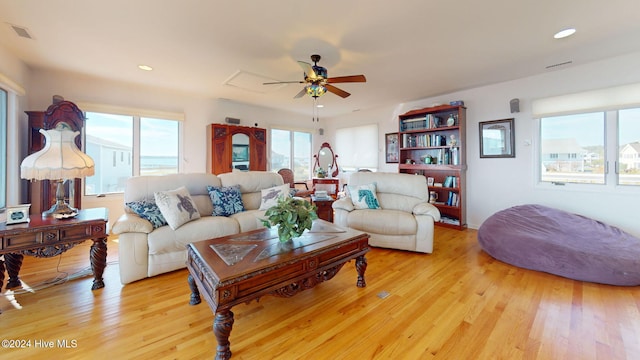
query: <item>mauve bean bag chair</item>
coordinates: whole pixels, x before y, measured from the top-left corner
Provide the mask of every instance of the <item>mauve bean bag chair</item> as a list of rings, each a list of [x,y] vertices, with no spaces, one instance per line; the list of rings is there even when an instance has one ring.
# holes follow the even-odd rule
[[[545,272],[577,280],[606,284],[625,286],[640,286],[640,240],[617,228],[586,217],[539,205],[522,205],[499,211],[487,219],[478,229],[478,240],[483,250],[496,259],[523,268]]]

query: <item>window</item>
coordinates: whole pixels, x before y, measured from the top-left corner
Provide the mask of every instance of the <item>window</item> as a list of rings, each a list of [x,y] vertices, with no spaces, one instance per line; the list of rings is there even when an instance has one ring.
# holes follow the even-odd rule
[[[336,142],[335,153],[339,155],[338,164],[343,171],[356,171],[359,169],[377,170],[378,164],[378,126],[376,124],[362,126],[338,129],[336,132]]]
[[[5,176],[0,177],[0,210],[4,209],[6,206],[7,178],[6,173],[7,175],[7,92],[0,88],[0,160],[0,169]]]
[[[311,147],[312,139],[311,133],[278,129],[271,129],[271,161],[270,168],[276,171],[282,168],[290,168],[294,173],[294,180],[302,181],[311,179],[312,163]]]
[[[142,117],[135,115],[122,115],[93,112],[87,112],[85,150],[87,154],[93,158],[96,166],[95,175],[85,179],[85,195],[93,195],[123,192],[126,179],[131,176],[138,175],[159,175],[179,172],[179,121]]]
[[[638,174],[638,154],[640,150],[640,83],[630,84],[533,100],[532,111],[534,118],[540,119],[540,149],[539,156],[542,182],[604,184],[612,187],[618,185],[640,185]],[[565,151],[574,147],[575,158],[568,157],[564,162],[562,151],[552,149],[554,145]],[[551,151],[557,153],[557,157],[553,160],[550,155]]]
[[[616,184],[621,185],[640,185],[640,108],[628,109],[540,118],[540,143],[541,181],[556,183]],[[615,168],[607,166],[607,159],[615,161]]]
[[[174,173],[178,173],[179,164],[178,160],[179,149],[178,145],[179,121],[148,118],[140,118],[140,175],[158,175]],[[127,159],[130,159],[130,153]]]
[[[540,180],[544,182],[569,183],[582,183],[601,184],[605,183],[604,151],[605,147],[605,116],[603,112],[561,116],[542,118],[540,122],[540,149],[541,171]]]

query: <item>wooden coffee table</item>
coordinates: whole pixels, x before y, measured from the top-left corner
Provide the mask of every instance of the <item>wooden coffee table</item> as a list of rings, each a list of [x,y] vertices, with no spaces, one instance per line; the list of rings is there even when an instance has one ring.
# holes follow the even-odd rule
[[[334,277],[346,262],[354,259],[357,272],[357,287],[366,287],[364,275],[367,265],[365,254],[369,251],[368,234],[338,226],[320,219],[315,221],[311,230],[293,241],[292,246],[287,247],[280,245],[276,229],[262,229],[224,237],[192,243],[187,246],[188,254],[187,267],[190,273],[188,279],[191,292],[190,305],[200,304],[202,293],[215,315],[213,330],[218,342],[216,359],[229,359],[231,355],[229,338],[234,321],[231,309],[235,304],[246,303],[266,295],[289,297]]]

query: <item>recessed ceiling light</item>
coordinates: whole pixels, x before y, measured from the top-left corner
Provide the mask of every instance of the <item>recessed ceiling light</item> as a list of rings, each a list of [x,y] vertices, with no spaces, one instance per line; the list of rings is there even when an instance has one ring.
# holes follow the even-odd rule
[[[559,39],[567,37],[573,35],[576,31],[576,29],[574,28],[567,28],[556,33],[554,36],[555,39]]]
[[[138,68],[142,70],[149,71],[150,71],[154,69],[150,66],[146,65],[138,65]]]
[[[316,107],[318,108],[322,108],[325,106],[321,104],[317,104]]]

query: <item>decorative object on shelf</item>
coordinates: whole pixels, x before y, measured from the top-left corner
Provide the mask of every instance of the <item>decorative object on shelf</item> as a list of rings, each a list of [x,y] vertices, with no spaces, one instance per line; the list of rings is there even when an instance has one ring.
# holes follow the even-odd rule
[[[450,140],[449,145],[451,147],[455,147],[457,144],[457,140],[455,134],[451,134],[450,136]]]
[[[421,159],[424,164],[431,164],[433,160],[433,158],[429,155],[428,154],[423,156],[422,155]]]
[[[510,158],[515,157],[515,139],[514,118],[506,119],[482,122],[479,123],[480,143],[480,158]]]
[[[435,191],[430,191],[429,194],[429,203],[434,204],[437,202],[438,197],[438,193]]]
[[[386,163],[399,163],[399,150],[398,137],[398,133],[386,133],[385,136],[385,151]]]
[[[309,202],[302,199],[291,197],[280,197],[276,205],[268,209],[265,213],[266,219],[261,219],[263,225],[269,228],[276,225],[278,229],[278,235],[280,242],[287,242],[293,238],[301,236],[305,230],[310,230],[312,226],[313,220],[317,219],[316,206]]]
[[[28,222],[30,221],[29,214],[29,209],[32,204],[19,204],[21,205],[8,206],[6,210],[7,214],[6,223],[8,225]]]
[[[455,126],[456,121],[454,115],[452,114],[450,114],[447,120],[447,126],[452,127],[450,126]]]
[[[46,130],[40,129],[39,132],[45,136],[45,145],[43,149],[26,157],[21,164],[21,178],[37,180],[53,180],[57,181],[56,201],[51,208],[43,213],[43,217],[51,216],[57,218],[69,218],[77,215],[77,210],[65,202],[64,181],[68,179],[81,178],[94,175],[94,160],[76,147],[74,140],[79,134],[78,130],[73,132],[67,123],[61,122],[54,129]]]

